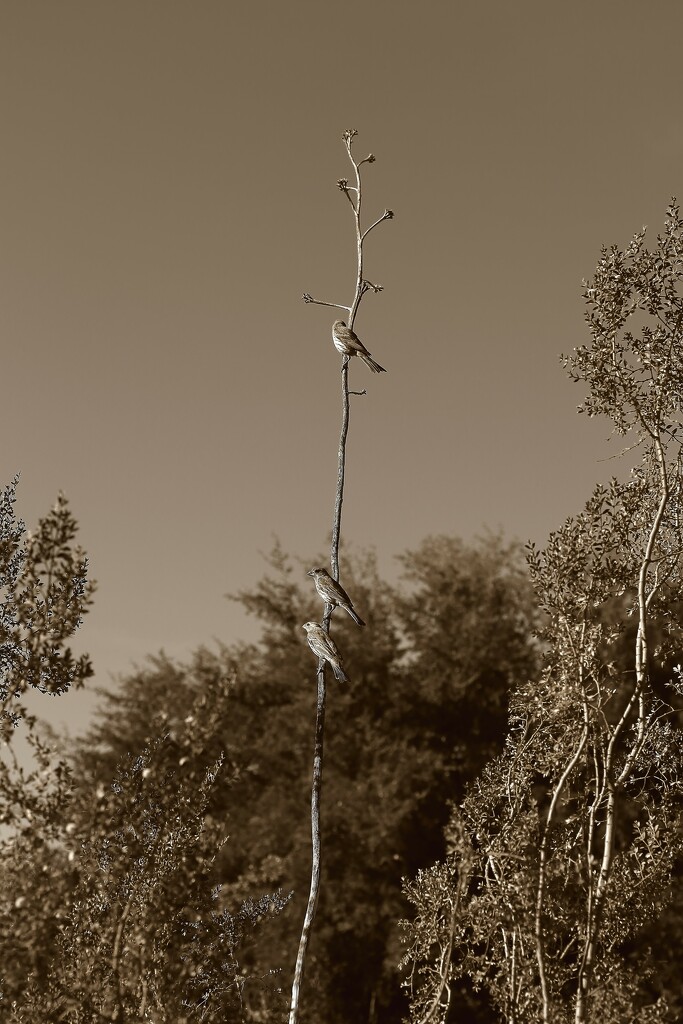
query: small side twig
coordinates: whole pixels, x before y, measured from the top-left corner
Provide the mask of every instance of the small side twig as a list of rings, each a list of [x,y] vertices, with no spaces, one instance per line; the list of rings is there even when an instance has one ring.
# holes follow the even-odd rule
[[[316,299],[308,293],[304,293],[302,296],[302,300],[307,303],[319,304],[330,307],[337,308],[344,310],[349,314],[352,308],[342,304],[328,302]]]

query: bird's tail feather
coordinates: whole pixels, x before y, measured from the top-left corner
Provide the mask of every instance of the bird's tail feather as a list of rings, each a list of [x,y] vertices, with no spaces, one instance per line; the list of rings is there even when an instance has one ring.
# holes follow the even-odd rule
[[[366,625],[365,621],[360,618],[353,608],[345,605],[345,609],[349,614],[357,625],[363,627]]]
[[[377,373],[382,372],[386,372],[385,368],[383,367],[377,362],[369,355],[361,352],[362,353],[358,353],[363,360],[370,369],[372,371]]]

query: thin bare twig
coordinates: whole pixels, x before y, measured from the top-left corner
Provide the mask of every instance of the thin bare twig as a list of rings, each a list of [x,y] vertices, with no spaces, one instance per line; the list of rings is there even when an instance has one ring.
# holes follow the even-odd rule
[[[303,301],[307,303],[316,304],[345,310],[350,313],[350,307],[342,304],[328,302],[316,299],[308,293],[304,293],[302,296]]]

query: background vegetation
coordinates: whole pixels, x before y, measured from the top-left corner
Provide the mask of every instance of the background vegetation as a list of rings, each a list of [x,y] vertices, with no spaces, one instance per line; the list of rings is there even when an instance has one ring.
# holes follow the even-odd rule
[[[431,537],[401,557],[405,575],[397,587],[381,580],[371,552],[345,559],[343,581],[370,628],[363,632],[341,616],[334,629],[351,683],[330,686],[325,780],[323,886],[304,984],[302,1020],[336,1022],[590,1020],[674,1020],[683,1004],[673,951],[680,946],[683,907],[674,886],[681,867],[680,597],[681,463],[678,435],[683,379],[681,350],[683,225],[674,204],[656,248],[647,251],[642,234],[624,251],[606,249],[586,293],[591,342],[568,360],[570,373],[588,387],[587,413],[611,415],[616,430],[638,446],[632,476],[601,489],[529,559],[530,575],[520,546],[489,534],[470,545],[450,536]],[[296,559],[275,548],[265,577],[237,598],[261,624],[260,642],[198,651],[187,665],[158,656],[109,693],[89,734],[62,750],[21,704],[27,686],[56,694],[87,679],[92,669],[66,646],[92,599],[86,560],[75,544],[76,524],[62,498],[31,537],[14,518],[12,485],[0,505],[0,676],[5,744],[0,783],[2,1013],[14,1023],[111,1021],[277,1021],[286,1018],[290,974],[309,877],[309,750],[314,699],[310,656],[299,627],[320,605],[304,571],[321,558]],[[35,766],[27,770],[13,752],[18,733],[34,746]]]

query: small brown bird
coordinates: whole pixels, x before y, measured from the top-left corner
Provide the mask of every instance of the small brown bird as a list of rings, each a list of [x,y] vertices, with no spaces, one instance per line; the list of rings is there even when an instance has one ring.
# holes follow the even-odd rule
[[[341,585],[332,578],[325,568],[314,568],[306,573],[313,578],[318,593],[325,603],[334,606],[339,606],[349,614],[359,627],[367,625],[356,612],[348,595]]]
[[[336,679],[342,681],[349,681],[343,669],[339,652],[334,642],[318,623],[310,621],[303,624],[302,628],[307,631],[307,641],[311,650],[317,657],[326,661],[332,666]]]
[[[372,358],[370,353],[352,329],[348,327],[343,320],[338,320],[333,323],[332,334],[335,348],[342,354],[350,357],[358,355],[373,372],[387,372],[384,368]]]

